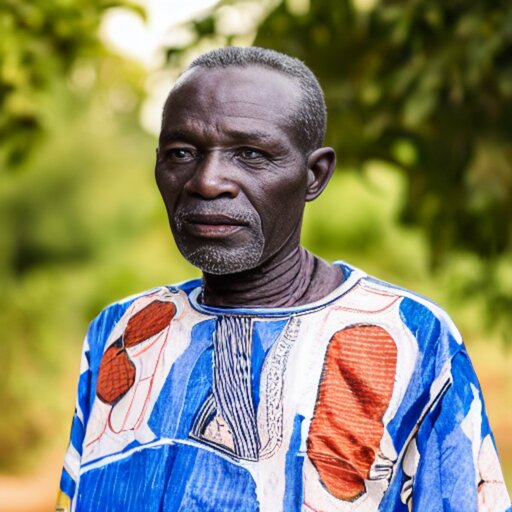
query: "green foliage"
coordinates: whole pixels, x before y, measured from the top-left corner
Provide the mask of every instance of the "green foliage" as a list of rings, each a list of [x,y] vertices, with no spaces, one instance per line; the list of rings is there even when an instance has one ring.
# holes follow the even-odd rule
[[[121,258],[112,257],[112,246],[124,243],[141,230],[148,216],[147,209],[132,210],[133,197],[125,194],[125,188],[139,191],[144,199],[144,176],[151,178],[152,140],[139,128],[137,111],[140,104],[144,74],[140,68],[107,52],[98,40],[97,30],[105,9],[121,2],[84,1],[80,2],[56,1],[17,2],[8,0],[0,5],[0,128],[2,169],[0,174],[0,328],[3,334],[0,353],[4,366],[0,374],[0,402],[4,406],[0,422],[0,468],[20,464],[22,456],[52,436],[54,430],[64,424],[59,413],[64,406],[69,417],[71,403],[62,401],[61,387],[71,353],[73,364],[78,360],[77,350],[87,323],[103,304],[116,292],[132,293],[138,282],[136,274],[129,280]],[[114,281],[124,275],[123,286],[101,293],[101,287]],[[110,281],[97,275],[107,265],[111,266]]]
[[[98,38],[98,29],[101,17],[106,10],[114,6],[128,7],[143,15],[141,8],[124,0],[36,0],[28,2],[21,0],[3,0],[0,4],[0,136],[2,143],[0,158],[9,169],[19,165],[29,154],[44,133],[47,120],[43,96],[51,90],[56,78],[67,76],[78,58],[96,56],[104,52]]]
[[[0,401],[4,407],[0,420],[0,468],[20,462],[20,457],[52,436],[54,430],[68,424],[61,414],[64,407],[68,418],[71,412],[72,402],[62,400],[68,391],[60,389],[70,361],[75,374],[79,358],[78,349],[88,321],[99,311],[98,295],[102,295],[101,306],[116,292],[132,293],[138,279],[125,279],[125,288],[99,293],[109,281],[96,274],[109,263],[111,281],[125,271],[121,258],[116,257],[113,246],[122,249],[129,239],[139,233],[148,216],[147,207],[132,209],[133,196],[125,194],[126,188],[139,191],[142,204],[147,197],[143,192],[151,183],[152,141],[139,130],[135,113],[117,113],[112,111],[104,97],[104,89],[87,95],[87,100],[74,97],[64,88],[56,88],[52,109],[52,124],[47,126],[46,141],[26,164],[22,172],[4,174],[0,191],[0,326],[3,336],[0,346],[0,358],[4,365],[0,375]]]

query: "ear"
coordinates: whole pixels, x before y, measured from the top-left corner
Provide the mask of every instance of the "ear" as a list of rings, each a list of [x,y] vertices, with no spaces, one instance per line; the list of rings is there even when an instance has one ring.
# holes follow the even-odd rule
[[[308,181],[306,193],[306,201],[311,201],[317,198],[325,188],[331,179],[336,163],[336,154],[333,148],[329,147],[323,147],[312,152],[309,156],[307,162]]]

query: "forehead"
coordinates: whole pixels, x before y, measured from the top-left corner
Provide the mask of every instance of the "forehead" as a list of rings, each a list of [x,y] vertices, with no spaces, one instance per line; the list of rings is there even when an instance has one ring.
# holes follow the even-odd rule
[[[167,101],[162,127],[163,133],[169,127],[182,124],[203,122],[221,128],[226,124],[239,129],[265,125],[267,129],[276,128],[288,134],[293,114],[300,100],[300,89],[295,81],[282,73],[259,66],[233,67],[215,69],[195,68],[184,74],[171,92]]]

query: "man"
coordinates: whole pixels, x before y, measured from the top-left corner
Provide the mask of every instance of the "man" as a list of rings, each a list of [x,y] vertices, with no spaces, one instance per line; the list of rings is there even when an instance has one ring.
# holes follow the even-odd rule
[[[225,48],[208,53],[195,60],[173,88],[165,104],[156,165],[156,177],[177,245],[185,258],[202,270],[204,278],[173,286],[165,286],[108,306],[91,324],[85,344],[76,411],[61,483],[61,508],[82,511],[422,511],[505,511],[510,506],[479,386],[460,336],[443,310],[423,298],[370,277],[344,262],[326,263],[299,246],[304,203],[320,196],[335,168],[335,151],[323,146],[326,114],[321,88],[312,73],[301,62],[273,51],[255,48]]]

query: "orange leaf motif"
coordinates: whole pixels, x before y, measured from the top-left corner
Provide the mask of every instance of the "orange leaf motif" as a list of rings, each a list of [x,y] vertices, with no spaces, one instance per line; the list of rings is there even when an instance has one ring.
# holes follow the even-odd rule
[[[157,301],[151,303],[140,311],[133,315],[129,320],[123,336],[124,346],[128,348],[136,345],[155,335],[167,327],[176,313],[176,305],[172,302]]]
[[[359,325],[336,332],[330,340],[326,356],[313,419],[310,428],[307,444],[308,457],[316,468],[323,484],[332,495],[341,500],[353,501],[365,492],[365,480],[378,452],[384,428],[382,418],[389,404],[393,390],[396,368],[397,349],[393,339],[387,331],[380,327],[371,325]]]

